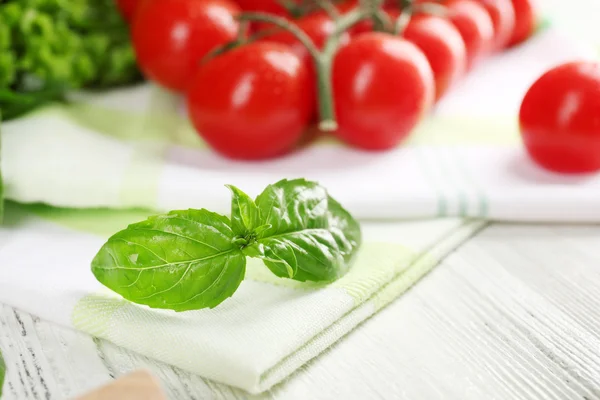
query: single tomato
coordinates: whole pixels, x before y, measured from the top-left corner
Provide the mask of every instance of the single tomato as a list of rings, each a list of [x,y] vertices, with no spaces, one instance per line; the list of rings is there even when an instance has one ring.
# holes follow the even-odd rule
[[[494,28],[494,50],[498,50],[506,47],[512,36],[515,26],[515,11],[510,0],[479,0],[484,6],[488,12],[493,22]]]
[[[491,50],[494,34],[494,26],[490,16],[482,5],[474,0],[449,0],[444,3],[447,7],[448,13],[447,17],[458,30],[465,44],[467,60],[467,68],[471,68],[481,57]]]
[[[277,43],[264,42],[260,41],[236,48],[211,60],[201,67],[187,97],[188,110],[193,124],[199,133],[209,145],[220,153],[231,158],[242,159],[261,159],[278,156],[291,150],[300,139],[311,118],[315,106],[314,83],[304,62],[287,46]]]
[[[588,62],[573,62],[554,68],[545,74],[530,88],[523,101],[520,112],[520,122],[521,134],[526,148],[531,157],[542,166],[550,170],[563,173],[586,173],[600,170],[600,64]]]
[[[466,51],[465,44],[459,32],[456,27],[446,19],[432,15],[414,15],[403,34],[404,38],[413,43],[422,50],[429,62],[434,74],[436,90],[436,99],[440,99],[445,94],[448,89],[466,70]]]
[[[514,30],[507,46],[513,46],[521,43],[528,39],[535,31],[537,20],[536,10],[534,6],[533,0],[512,0],[513,7],[515,11],[516,21]]]
[[[343,140],[352,145],[366,150],[384,150],[394,147],[407,136],[430,108],[435,92],[433,73],[425,55],[415,45],[400,37],[384,33],[372,32],[355,37],[347,46],[340,49],[334,60],[333,69],[333,89],[338,128],[335,134]]]
[[[203,57],[217,47],[235,39],[239,29],[236,17],[240,12],[239,7],[228,0],[153,0],[144,5],[137,15],[132,28],[132,40],[140,68],[147,77],[174,91],[185,91],[191,82]]]

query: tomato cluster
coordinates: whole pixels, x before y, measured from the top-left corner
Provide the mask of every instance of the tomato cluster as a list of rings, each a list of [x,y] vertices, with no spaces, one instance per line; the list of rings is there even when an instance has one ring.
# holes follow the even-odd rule
[[[367,150],[383,150],[395,147],[410,133],[437,100],[443,97],[456,81],[488,54],[522,42],[533,33],[536,22],[531,0],[442,0],[435,8],[444,12],[438,14],[432,5],[421,0],[405,3],[404,10],[394,1],[361,10],[357,1],[325,2],[255,0],[136,0],[119,0],[131,25],[133,41],[140,67],[146,76],[167,88],[185,94],[191,120],[202,138],[219,153],[237,159],[261,159],[278,156],[290,151],[297,145],[308,128],[318,121],[322,130],[330,131],[350,145]],[[264,18],[264,12],[280,20]]]

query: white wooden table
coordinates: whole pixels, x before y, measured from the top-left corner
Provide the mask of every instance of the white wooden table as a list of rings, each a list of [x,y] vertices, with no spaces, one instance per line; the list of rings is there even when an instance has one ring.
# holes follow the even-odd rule
[[[358,328],[342,341],[263,397],[282,399],[559,399],[600,399],[600,226],[523,226],[498,224],[489,227],[459,249],[407,294]],[[72,397],[137,368],[149,369],[160,379],[170,399],[233,399],[254,398],[238,390],[211,382],[79,333],[49,324],[25,313],[0,305],[0,347],[4,349],[9,369],[3,400],[22,399],[60,399]]]

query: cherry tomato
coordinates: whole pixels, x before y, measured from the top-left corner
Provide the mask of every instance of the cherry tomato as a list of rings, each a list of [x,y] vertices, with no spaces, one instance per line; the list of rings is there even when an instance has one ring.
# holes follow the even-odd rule
[[[415,15],[406,28],[403,35],[407,40],[413,43],[423,51],[427,58],[433,71],[436,85],[436,99],[440,99],[446,92],[452,83],[454,83],[464,72],[466,68],[466,51],[465,44],[458,30],[447,20],[443,18],[431,15]]]
[[[259,41],[240,47],[221,55],[202,66],[193,85],[188,93],[187,101],[190,117],[195,127],[208,144],[223,155],[238,159],[261,159],[280,155],[292,149],[301,137],[310,120],[315,106],[315,97],[312,90],[306,90],[315,86],[304,63],[289,47],[278,43],[263,42]]]
[[[147,77],[170,89],[184,92],[191,82],[203,57],[213,49],[235,39],[240,26],[235,18],[240,12],[239,8],[228,0],[153,0],[140,9],[133,24],[132,38],[139,66]]]
[[[497,50],[504,48],[508,43],[513,33],[515,26],[515,11],[510,0],[479,0],[484,5],[493,21],[494,29],[494,49]]]
[[[536,12],[532,0],[511,0],[515,11],[516,19],[516,23],[510,40],[509,41],[508,46],[513,46],[523,42],[531,36],[535,30],[537,21]]]
[[[448,11],[448,18],[459,31],[466,47],[467,63],[467,68],[471,68],[480,58],[490,50],[493,42],[494,30],[494,26],[491,18],[482,5],[474,0],[449,0],[444,3],[447,7]]]
[[[535,82],[524,98],[520,112],[520,124],[522,137],[527,150],[531,157],[542,166],[550,170],[563,173],[586,173],[600,170],[600,64],[588,62],[573,62],[552,69]]]
[[[384,33],[370,32],[356,37],[346,46],[340,49],[334,60],[333,71],[333,88],[336,114],[339,127],[335,134],[348,143],[363,149],[372,150],[382,150],[392,148],[407,136],[431,106],[435,90],[432,70],[424,54],[414,45],[403,38]]]

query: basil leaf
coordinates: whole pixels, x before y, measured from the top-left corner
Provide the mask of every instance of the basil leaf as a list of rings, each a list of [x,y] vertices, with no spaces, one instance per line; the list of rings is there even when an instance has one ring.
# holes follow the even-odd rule
[[[259,219],[259,211],[253,199],[236,187],[231,185],[226,186],[231,190],[232,194],[231,222],[233,231],[236,235],[243,236],[249,235],[258,227]]]
[[[193,310],[216,306],[232,295],[237,289],[245,275],[246,259],[239,247],[233,244],[235,237],[228,218],[205,210],[172,211],[168,214],[152,217],[145,221],[132,225],[111,237],[101,249],[92,262],[92,271],[99,281],[128,300],[154,308],[171,309],[177,311]]]
[[[2,395],[2,390],[5,376],[6,368],[6,367],[2,354],[1,350],[0,353],[0,398]]]
[[[273,185],[268,186],[256,200],[262,224],[272,225],[259,234],[256,242],[242,250],[248,256],[262,259],[267,267],[277,276],[291,278],[301,281],[333,281],[346,273],[361,242],[360,226],[340,204],[328,195],[327,191],[319,184],[301,179],[295,180],[283,180]]]

